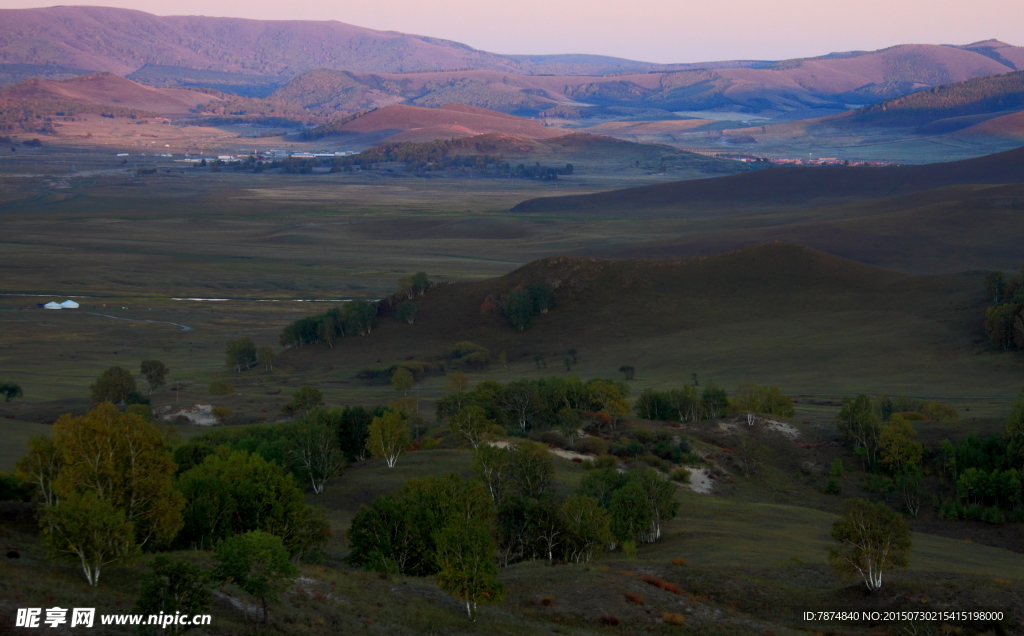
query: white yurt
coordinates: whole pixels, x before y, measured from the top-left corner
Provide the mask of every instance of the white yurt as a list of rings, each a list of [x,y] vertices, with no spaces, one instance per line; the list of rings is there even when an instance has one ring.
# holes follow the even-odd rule
[[[60,303],[61,308],[68,309],[74,309],[79,308],[79,304],[71,299],[63,301],[65,302]]]
[[[62,305],[52,301],[47,303],[44,306],[45,309],[62,309]]]

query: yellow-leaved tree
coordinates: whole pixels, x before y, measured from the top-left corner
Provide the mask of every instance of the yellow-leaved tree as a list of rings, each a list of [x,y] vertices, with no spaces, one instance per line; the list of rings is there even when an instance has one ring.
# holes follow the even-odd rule
[[[136,541],[140,547],[166,544],[174,538],[182,524],[183,497],[172,487],[172,477],[175,467],[167,444],[158,427],[137,414],[121,412],[111,403],[103,403],[81,417],[63,416],[54,424],[54,444],[60,455],[61,467],[52,487],[58,498],[62,499],[74,494],[93,493],[124,513],[125,522],[132,524]]]

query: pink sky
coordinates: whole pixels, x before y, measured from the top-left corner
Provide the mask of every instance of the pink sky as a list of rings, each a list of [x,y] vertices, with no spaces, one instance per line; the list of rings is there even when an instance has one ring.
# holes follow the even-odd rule
[[[510,0],[502,2],[472,0],[308,0],[297,2],[258,0],[117,0],[78,2],[65,0],[63,4],[90,4],[131,8],[161,15],[199,15],[275,19],[336,20],[370,28],[428,35],[458,41],[480,49],[506,54],[591,53],[656,62],[690,62],[729,59],[779,59],[820,55],[835,51],[870,50],[903,43],[963,44],[993,37],[1014,44],[1024,44],[1024,0]],[[0,8],[27,8],[47,5],[29,0],[0,0]]]

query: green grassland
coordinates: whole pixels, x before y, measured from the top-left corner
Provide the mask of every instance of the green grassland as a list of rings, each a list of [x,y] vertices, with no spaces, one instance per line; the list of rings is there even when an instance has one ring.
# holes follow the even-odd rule
[[[339,560],[345,552],[344,531],[358,507],[398,488],[404,480],[429,474],[469,473],[470,451],[445,449],[407,453],[392,470],[376,460],[359,463],[329,484],[323,495],[307,497],[310,503],[326,507],[335,534],[321,565],[305,565],[300,579],[272,609],[270,633],[293,634],[347,633],[356,629],[370,633],[562,634],[691,634],[809,634],[800,612],[809,609],[893,609],[925,605],[932,609],[968,606],[1000,607],[1016,616],[1022,611],[1020,572],[1024,571],[1024,556],[1001,548],[930,534],[915,533],[909,570],[892,572],[881,594],[867,596],[851,581],[833,575],[825,564],[828,530],[837,515],[805,507],[744,501],[728,494],[710,497],[679,489],[680,512],[657,543],[642,547],[637,559],[606,558],[587,565],[546,566],[540,563],[523,563],[504,569],[499,578],[507,587],[504,601],[482,607],[480,620],[473,624],[461,617],[459,604],[439,591],[433,581],[406,577],[383,577],[346,568]],[[109,567],[98,590],[87,590],[74,566],[49,563],[33,537],[29,521],[14,522],[9,514],[0,529],[3,544],[22,553],[18,560],[0,560],[0,611],[35,603],[81,606],[87,601],[109,612],[130,610],[147,557],[135,568]],[[243,630],[242,613],[221,595],[213,605],[214,625],[197,633],[226,634]],[[556,491],[569,493],[584,472],[579,464],[556,459]],[[679,597],[642,582],[640,575],[651,575],[680,585],[684,592]],[[829,626],[833,634],[878,633],[865,623]],[[662,612],[683,613],[686,622],[681,629],[661,621]],[[177,556],[200,563],[209,563],[209,555],[184,551]],[[601,617],[612,615],[622,623],[614,629],[602,624]],[[738,478],[746,486],[757,490],[760,479]],[[625,592],[640,594],[643,604],[627,601]],[[687,565],[669,564],[682,557]],[[1012,631],[1016,620],[1005,623]]]
[[[614,377],[623,363],[637,367],[632,390],[677,388],[694,374],[732,390],[743,381],[777,385],[799,400],[793,423],[811,448],[759,431],[773,458],[762,474],[747,480],[724,459],[711,497],[680,489],[681,512],[660,542],[642,547],[637,560],[605,559],[588,567],[521,564],[502,571],[507,600],[485,608],[477,625],[461,619],[460,608],[430,581],[380,577],[344,567],[345,529],[359,507],[414,476],[469,471],[469,452],[452,447],[410,452],[391,471],[375,460],[354,465],[309,502],[325,506],[334,533],[323,563],[303,565],[303,580],[273,612],[275,633],[502,634],[782,634],[813,633],[798,612],[813,607],[1006,606],[1024,620],[1020,528],[938,520],[931,506],[913,523],[915,547],[908,571],[893,574],[883,594],[865,596],[853,581],[837,579],[824,565],[828,528],[842,508],[842,498],[823,494],[821,468],[838,457],[848,464],[843,496],[870,496],[852,455],[838,445],[834,421],[841,396],[862,392],[933,397],[948,402],[964,416],[958,422],[920,425],[923,442],[999,432],[1020,388],[1024,359],[989,347],[981,326],[984,268],[1017,268],[1019,185],[969,184],[913,192],[876,186],[867,196],[796,202],[783,192],[738,192],[729,214],[647,214],[637,206],[509,212],[516,204],[541,195],[602,192],[672,178],[608,162],[555,183],[477,179],[423,179],[400,173],[287,175],[192,172],[168,165],[153,175],[129,178],[110,158],[80,156],[76,173],[54,171],[69,160],[55,151],[0,164],[0,269],[5,273],[0,306],[0,381],[21,383],[26,397],[0,406],[0,470],[10,470],[31,435],[43,432],[60,414],[88,409],[88,387],[103,369],[157,357],[171,368],[168,386],[153,392],[154,408],[223,403],[236,411],[231,424],[277,420],[291,393],[306,384],[321,389],[329,406],[383,404],[397,395],[388,384],[356,380],[356,372],[412,359],[437,363],[457,340],[475,341],[509,360],[468,374],[472,383],[568,374],[562,363],[568,348],[579,352],[571,372],[583,378]],[[415,324],[400,323],[385,305],[373,334],[283,351],[275,368],[236,372],[224,366],[224,343],[245,336],[275,348],[284,325],[337,304],[296,300],[387,297],[400,276],[426,270],[437,285],[419,298]],[[47,562],[29,520],[4,510],[0,518],[0,544],[22,552],[23,559],[0,559],[0,612],[40,602],[128,611],[139,586],[138,568],[110,568],[94,597],[73,567]],[[520,334],[481,306],[488,296],[543,281],[555,286],[555,306]],[[712,421],[682,431],[707,453],[719,455],[730,438]],[[245,633],[240,612],[222,597],[214,605],[215,634]],[[428,418],[446,380],[426,377],[414,392]],[[558,492],[568,493],[583,473],[580,465],[556,459]],[[680,597],[645,584],[640,573],[679,583],[687,592]],[[78,295],[79,310],[48,311],[35,304]],[[886,626],[813,626],[824,633],[867,634]],[[216,379],[234,384],[233,395],[211,396],[206,387]],[[666,261],[602,259],[621,256],[700,256]],[[682,629],[661,622],[662,611],[686,615]],[[202,432],[199,427],[172,425],[181,439]],[[767,243],[775,238],[822,247],[830,254],[787,243]],[[645,595],[643,606],[625,601],[627,590]],[[607,613],[623,622],[618,628],[601,623]]]

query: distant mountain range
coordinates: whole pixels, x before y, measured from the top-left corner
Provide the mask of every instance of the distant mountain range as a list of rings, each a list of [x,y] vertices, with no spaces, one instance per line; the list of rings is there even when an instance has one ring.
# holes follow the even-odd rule
[[[306,112],[319,119],[400,103],[429,107],[458,102],[520,115],[568,119],[676,119],[673,113],[714,109],[774,117],[797,111],[801,117],[842,110],[949,83],[1024,69],[1024,48],[992,40],[961,46],[908,44],[872,52],[857,51],[784,61],[734,61],[665,65],[592,55],[499,55],[431,37],[373,30],[336,22],[269,21],[189,16],[162,17],[131,10],[99,7],[56,7],[0,11],[0,84],[33,77],[63,78],[89,72],[108,71],[154,87],[207,87],[239,95],[241,99],[268,98],[266,103],[240,103],[241,110]]]

